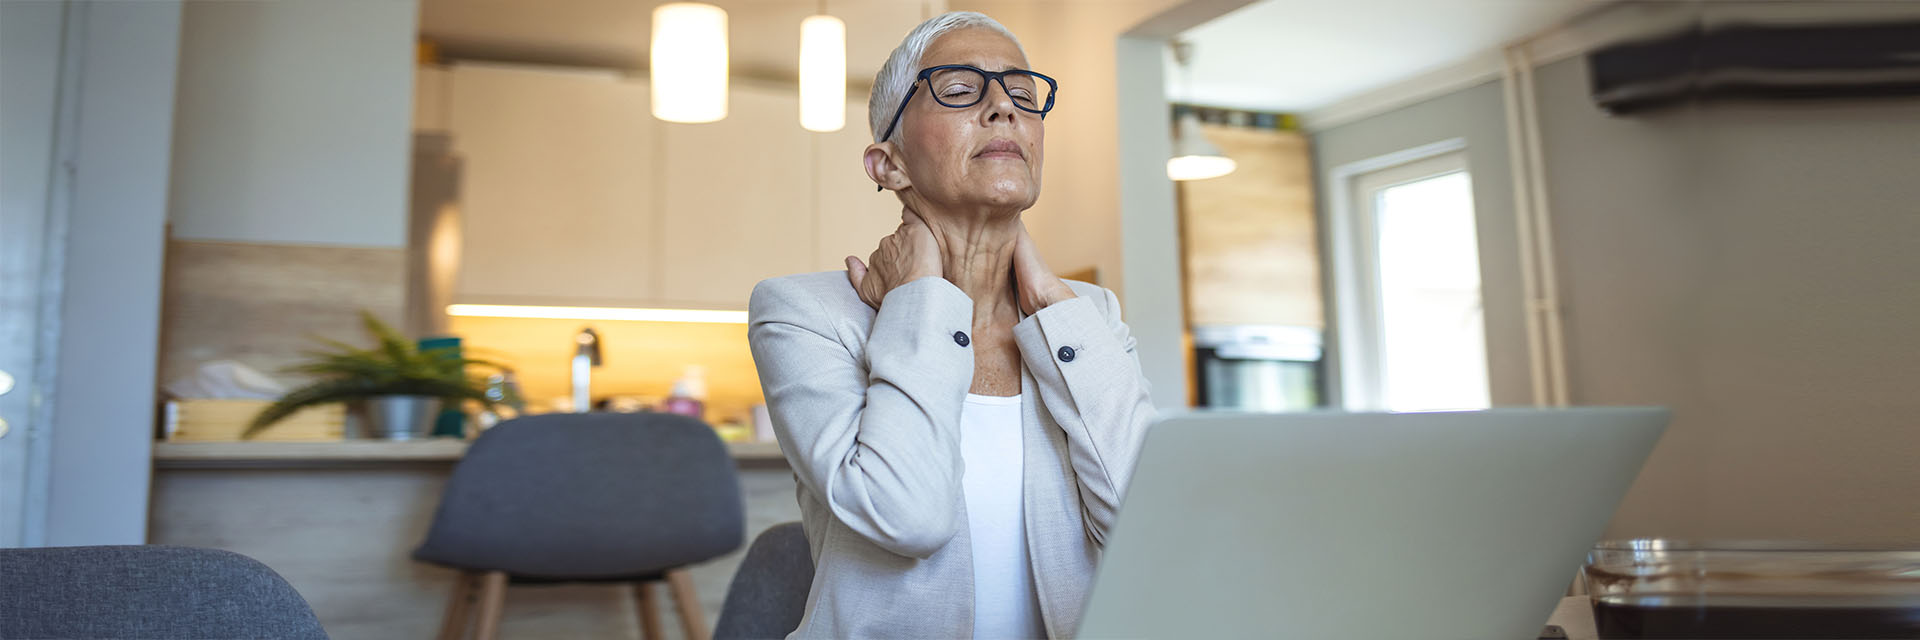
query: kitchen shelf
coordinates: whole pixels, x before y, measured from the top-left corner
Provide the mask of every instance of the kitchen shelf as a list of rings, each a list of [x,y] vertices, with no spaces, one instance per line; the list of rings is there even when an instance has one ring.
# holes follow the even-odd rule
[[[456,461],[463,457],[469,442],[451,437],[415,441],[350,440],[323,442],[155,442],[152,455],[155,467],[161,469],[227,468],[300,468],[377,465],[402,463],[443,464]],[[729,453],[741,466],[783,466],[786,462],[776,442],[727,442]]]

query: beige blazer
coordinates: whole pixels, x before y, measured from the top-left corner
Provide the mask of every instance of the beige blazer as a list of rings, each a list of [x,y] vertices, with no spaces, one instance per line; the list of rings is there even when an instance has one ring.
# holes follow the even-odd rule
[[[962,480],[960,412],[973,377],[972,300],[944,278],[921,278],[890,291],[877,312],[861,301],[841,271],[779,277],[758,283],[751,296],[749,340],[776,433],[798,482],[797,494],[816,569],[803,621],[790,638],[970,638],[972,633],[973,574]],[[1023,360],[1024,519],[1032,569],[1046,631],[1052,638],[1070,637],[1077,627],[1098,560],[1154,411],[1115,296],[1097,285],[1069,281],[1078,298],[1057,303],[1021,320],[1013,331]]]

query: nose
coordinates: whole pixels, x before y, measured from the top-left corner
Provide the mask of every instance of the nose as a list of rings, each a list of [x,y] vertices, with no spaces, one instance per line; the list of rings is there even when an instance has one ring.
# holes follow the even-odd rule
[[[1019,111],[1016,107],[1003,79],[987,82],[986,93],[983,97],[982,103],[984,107],[982,114],[983,124],[991,124],[997,121],[1005,121],[1010,124]]]

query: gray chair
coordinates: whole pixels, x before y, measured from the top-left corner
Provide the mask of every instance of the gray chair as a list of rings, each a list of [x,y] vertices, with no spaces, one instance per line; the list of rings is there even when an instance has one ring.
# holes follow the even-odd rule
[[[811,552],[800,522],[790,522],[773,526],[758,536],[749,548],[731,583],[714,632],[714,640],[747,640],[784,638],[798,627],[803,618],[814,572]]]
[[[687,638],[707,638],[703,616],[686,567],[734,551],[744,538],[743,507],[734,462],[712,428],[698,420],[670,414],[583,413],[537,415],[506,421],[482,433],[452,473],[425,542],[414,552],[414,559],[460,570],[446,613],[440,638],[464,638],[471,622],[481,640],[495,637],[507,583],[609,582],[635,585],[642,628],[650,639],[661,637],[654,585],[662,580],[669,584]]]
[[[239,639],[243,638],[326,639],[326,634],[306,601],[276,572],[249,557],[227,551],[171,546],[98,546],[0,549],[0,638],[48,638]]]

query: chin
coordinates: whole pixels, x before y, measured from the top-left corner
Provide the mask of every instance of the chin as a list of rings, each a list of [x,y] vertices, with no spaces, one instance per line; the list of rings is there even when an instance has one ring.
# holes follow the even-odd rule
[[[988,195],[983,203],[994,208],[1010,208],[1023,211],[1031,207],[1037,201],[1037,194],[1025,192],[1017,193],[996,193]]]
[[[993,182],[973,192],[980,194],[986,205],[997,207],[1016,207],[1022,211],[1030,207],[1037,201],[1039,193],[1038,185],[1030,183],[1025,180],[1008,179]]]

